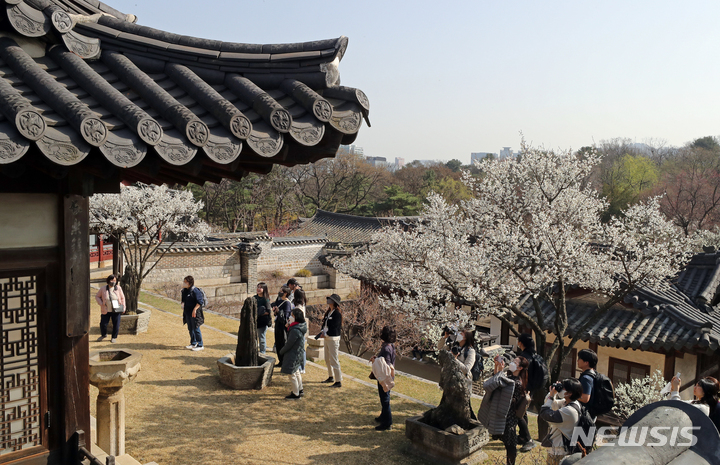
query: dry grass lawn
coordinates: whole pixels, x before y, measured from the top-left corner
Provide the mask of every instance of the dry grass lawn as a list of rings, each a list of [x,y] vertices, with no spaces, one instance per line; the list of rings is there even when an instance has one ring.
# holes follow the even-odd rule
[[[304,378],[305,398],[298,400],[283,399],[290,391],[289,380],[276,369],[271,385],[263,391],[234,391],[220,384],[216,363],[217,359],[235,350],[236,339],[208,328],[213,326],[236,335],[238,322],[207,314],[203,334],[206,349],[200,353],[185,349],[190,337],[179,316],[153,311],[148,332],[137,336],[120,335],[117,345],[107,340],[98,343],[100,310],[92,298],[92,320],[90,350],[113,347],[135,350],[143,354],[142,368],[136,380],[126,387],[126,451],[142,463],[156,461],[159,465],[186,464],[402,464],[431,463],[405,453],[409,443],[404,436],[404,421],[407,417],[421,414],[426,408],[418,403],[396,397],[391,398],[395,425],[391,431],[377,433],[373,419],[380,412],[377,390],[347,379],[339,391],[319,383],[327,377],[326,369],[308,366]],[[441,395],[436,386],[404,378],[398,380],[397,391],[430,403],[437,403]],[[362,379],[367,379],[368,367],[341,357],[344,372]],[[494,441],[485,448],[491,457],[486,463],[504,463],[504,451],[500,442]],[[144,294],[142,300],[154,306],[180,314],[179,305]],[[532,454],[520,455],[518,465],[541,463],[539,447]],[[97,390],[91,386],[91,408],[94,416]],[[273,339],[268,332],[270,348]]]

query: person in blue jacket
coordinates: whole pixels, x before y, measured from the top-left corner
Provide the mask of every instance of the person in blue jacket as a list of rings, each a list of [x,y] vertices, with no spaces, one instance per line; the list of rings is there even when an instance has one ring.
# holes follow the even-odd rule
[[[199,351],[204,350],[203,340],[200,327],[204,322],[204,317],[202,308],[205,304],[202,292],[194,286],[194,278],[191,276],[186,276],[183,281],[183,288],[181,294],[181,299],[183,311],[183,324],[187,324],[190,337],[190,345],[185,347],[194,351]]]

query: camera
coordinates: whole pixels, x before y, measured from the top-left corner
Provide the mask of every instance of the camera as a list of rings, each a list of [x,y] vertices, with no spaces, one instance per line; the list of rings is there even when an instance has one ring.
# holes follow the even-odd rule
[[[460,352],[460,348],[457,346],[453,346],[451,349],[452,354],[454,355],[458,355]]]
[[[551,387],[555,389],[558,392],[562,391],[564,389],[563,387],[563,383],[559,381],[558,381],[551,386]]]

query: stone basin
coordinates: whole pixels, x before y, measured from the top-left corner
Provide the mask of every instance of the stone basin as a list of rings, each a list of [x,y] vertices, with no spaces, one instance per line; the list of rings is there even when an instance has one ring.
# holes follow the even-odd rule
[[[410,452],[424,458],[431,458],[433,463],[447,465],[471,465],[480,464],[489,457],[481,448],[489,442],[489,432],[484,426],[480,425],[462,434],[453,434],[444,430],[440,430],[423,422],[421,416],[406,418],[406,437],[412,442]]]
[[[140,369],[140,362],[143,356],[138,352],[127,349],[106,349],[90,353],[89,361],[90,377],[90,383],[99,388],[120,388],[135,378]]]

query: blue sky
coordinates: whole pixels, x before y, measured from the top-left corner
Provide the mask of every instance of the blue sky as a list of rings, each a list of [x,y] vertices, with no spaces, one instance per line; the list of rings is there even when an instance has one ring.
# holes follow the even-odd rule
[[[521,131],[529,142],[551,148],[577,148],[615,137],[628,137],[640,143],[651,137],[678,146],[701,136],[720,135],[720,1],[506,1],[440,2],[254,1],[198,0],[149,1],[105,0],[111,7],[139,16],[139,24],[192,36],[247,43],[283,43],[349,36],[349,47],[340,67],[342,84],[362,89],[370,98],[372,128],[363,127],[356,142],[368,155],[414,159],[457,159],[469,163],[470,152],[498,152],[502,146],[519,147]]]

